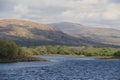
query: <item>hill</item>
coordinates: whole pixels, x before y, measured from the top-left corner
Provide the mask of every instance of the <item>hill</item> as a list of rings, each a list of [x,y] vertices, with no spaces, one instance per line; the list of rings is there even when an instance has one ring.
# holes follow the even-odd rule
[[[57,23],[49,24],[50,25],[56,28],[57,28],[62,31],[68,34],[75,36],[79,38],[86,38],[87,40],[91,40],[97,42],[104,43],[104,44],[119,45],[120,47],[120,30],[113,29],[111,28],[107,28],[93,27],[87,26],[80,24],[76,23],[62,22],[61,23]]]
[[[16,41],[17,44],[23,46],[27,46],[25,45],[29,46],[44,45],[84,45],[84,43],[83,43],[78,39],[68,35],[57,29],[53,27],[46,25],[33,22],[29,21],[22,20],[10,19],[8,20],[1,20],[0,23],[0,39],[4,39],[5,40],[7,39]]]
[[[55,28],[48,25],[38,23],[30,21],[20,20],[13,19],[10,19],[6,20],[0,20],[0,39],[3,40],[11,40],[15,41],[18,45],[23,46],[31,46],[48,45],[62,45],[79,46],[91,46],[108,47],[117,47],[113,45],[104,44],[99,42],[97,42],[90,40],[90,38],[83,37],[79,38],[75,36],[72,36],[63,32],[60,30]],[[73,29],[72,27],[71,29]]]

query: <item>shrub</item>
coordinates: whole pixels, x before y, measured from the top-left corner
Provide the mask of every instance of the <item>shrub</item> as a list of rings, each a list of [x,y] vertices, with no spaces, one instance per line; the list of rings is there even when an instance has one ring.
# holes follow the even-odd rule
[[[29,56],[33,55],[32,50],[29,48],[25,47],[21,47],[20,49],[19,47],[18,55],[21,56]]]
[[[118,51],[114,53],[114,56],[120,56],[120,51]]]
[[[7,40],[3,40],[5,41],[1,40],[0,43],[0,57],[7,57],[11,58],[12,57],[16,57],[18,54],[18,47],[15,42]]]

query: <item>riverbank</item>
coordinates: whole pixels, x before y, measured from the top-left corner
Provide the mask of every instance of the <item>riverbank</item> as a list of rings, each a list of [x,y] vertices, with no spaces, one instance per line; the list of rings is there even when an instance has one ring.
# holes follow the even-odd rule
[[[92,56],[80,55],[66,55],[54,54],[55,55],[51,54],[46,54],[41,56],[71,56],[69,57],[73,56],[77,57],[75,56],[80,57],[84,57],[82,58],[86,57],[89,57],[97,59],[119,59],[120,61],[120,57],[114,56]]]
[[[110,56],[95,56],[92,58],[101,59],[116,59],[120,60],[120,57]]]
[[[22,57],[10,58],[0,58],[0,63],[5,63],[18,62],[25,62],[38,61],[49,61],[46,59],[34,57],[28,56],[26,57]]]
[[[25,62],[38,61],[49,61],[49,60],[42,58],[36,57],[26,56],[28,57],[23,57],[9,58],[0,58],[0,63],[5,63],[18,62]],[[120,57],[110,56],[91,56],[77,55],[59,55],[55,54],[57,55],[50,54],[48,55],[41,55],[44,56],[71,56],[84,57],[82,58],[87,57],[91,57],[97,59],[116,59],[120,60]]]
[[[84,58],[88,57],[98,59],[115,59],[120,60],[120,57],[116,56],[92,56],[80,55],[66,55],[54,54],[45,54],[41,56],[63,56],[74,57],[72,56],[77,57],[75,56],[79,57]]]

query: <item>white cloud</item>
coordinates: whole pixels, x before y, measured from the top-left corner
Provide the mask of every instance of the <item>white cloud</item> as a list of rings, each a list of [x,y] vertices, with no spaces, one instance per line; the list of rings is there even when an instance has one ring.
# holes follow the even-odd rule
[[[0,19],[5,18],[19,18],[26,19],[35,20],[39,22],[45,23],[56,22],[64,21],[79,22],[84,22],[84,23],[88,21],[88,22],[92,22],[94,23],[107,21],[113,24],[119,24],[120,26],[120,23],[116,23],[116,21],[120,21],[120,12],[119,7],[120,9],[120,5],[118,2],[117,5],[114,1],[114,0],[112,2],[109,0],[7,0],[4,2],[8,2],[5,7],[7,9],[3,11],[4,8],[2,7],[1,9],[2,15],[0,15]],[[6,7],[8,7],[7,5],[8,3],[14,6],[13,11],[11,10],[8,11],[9,8]],[[8,12],[11,11],[10,13]],[[5,11],[7,12],[4,12]],[[113,22],[115,23],[112,23]]]
[[[42,6],[49,7],[58,7],[71,8],[78,8],[84,6],[82,7],[86,7],[86,5],[100,4],[105,4],[109,1],[107,0],[25,0],[21,2],[27,4],[25,5],[40,7],[44,7]],[[20,1],[16,0],[18,1],[14,1],[17,3],[19,2],[20,3]]]
[[[34,7],[38,7],[40,9],[47,7],[54,7],[58,8],[57,7],[66,9],[67,10],[60,13],[61,14],[57,14],[54,16],[58,16],[61,15],[61,17],[67,18],[71,17],[75,17],[73,18],[78,17],[75,19],[80,18],[87,18],[88,16],[88,18],[92,17],[90,18],[94,17],[92,18],[98,17],[98,14],[99,16],[101,9],[102,11],[101,5],[106,3],[109,1],[107,0],[68,0],[70,1],[66,0],[26,0],[22,2],[26,3],[26,7],[25,5],[17,5],[15,8],[15,12],[21,14],[25,15],[26,14],[29,12],[28,5]],[[53,14],[54,15],[54,11]],[[31,11],[32,13],[32,10]]]
[[[28,7],[22,4],[19,4],[14,6],[14,11],[16,14],[25,15],[29,13],[29,11]]]
[[[108,2],[108,0],[78,0],[76,1],[82,4],[99,4],[97,3],[101,4],[104,4]],[[73,1],[74,1],[75,0],[73,0]]]
[[[120,6],[119,4],[109,4],[107,7],[106,11],[103,13],[103,18],[106,19],[111,20],[115,20],[120,19],[120,8],[119,10]]]
[[[75,13],[69,10],[68,10],[66,11],[65,11],[61,13],[61,17],[73,17]]]

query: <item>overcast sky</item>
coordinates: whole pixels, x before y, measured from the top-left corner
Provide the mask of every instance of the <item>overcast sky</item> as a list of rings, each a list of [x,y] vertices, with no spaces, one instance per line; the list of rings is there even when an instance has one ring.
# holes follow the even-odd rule
[[[29,20],[36,21],[40,23],[48,23],[65,22],[72,22],[84,24],[90,25],[88,24],[98,25],[96,24],[100,25],[109,26],[115,28],[119,28],[120,30],[120,0],[0,0],[0,20],[5,19],[24,19]]]

